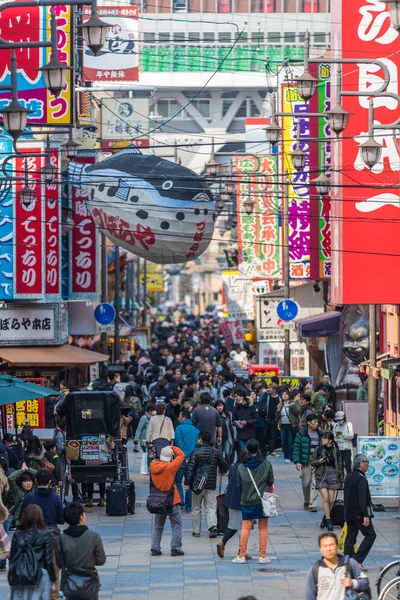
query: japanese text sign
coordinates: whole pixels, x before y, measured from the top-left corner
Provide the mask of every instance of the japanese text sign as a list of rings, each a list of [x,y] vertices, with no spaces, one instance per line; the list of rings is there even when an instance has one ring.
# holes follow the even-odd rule
[[[38,69],[48,63],[51,53],[51,48],[16,48],[18,84],[18,98],[22,105],[33,112],[28,116],[28,121],[37,124],[65,125],[72,124],[72,100],[71,71],[67,72],[67,86],[56,99],[45,87],[43,74]],[[51,7],[40,7],[36,5],[28,8],[8,8],[0,12],[0,26],[1,36],[4,40],[12,42],[40,42],[47,41],[50,37],[50,13]],[[63,63],[70,65],[73,54],[71,28],[72,28],[71,7],[60,4],[54,8],[56,12],[58,52],[58,59]],[[3,49],[1,52],[2,60],[0,64],[0,84],[11,85],[11,50]],[[11,98],[11,92],[0,91],[0,111],[8,105]]]
[[[84,299],[97,297],[97,281],[98,259],[97,244],[98,238],[96,225],[91,214],[87,201],[88,196],[86,191],[72,185],[71,204],[74,226],[72,232],[72,240],[70,264],[71,270],[71,299]],[[95,159],[91,157],[81,157],[78,162],[84,162],[89,164],[93,164]]]
[[[12,180],[5,177],[0,167],[0,200],[1,204],[0,233],[0,242],[1,246],[0,259],[0,300],[11,300],[13,297],[13,244],[14,222],[14,214],[12,194]],[[6,135],[0,135],[0,162],[2,163],[6,157],[10,155],[13,151],[11,138]],[[7,166],[8,172],[12,173],[13,161],[8,161]]]
[[[290,266],[290,278],[297,280],[309,279],[310,275],[310,211],[309,180],[309,144],[306,140],[309,136],[309,118],[307,118],[308,104],[299,96],[295,87],[291,87],[285,84],[281,89],[282,109],[283,113],[292,113],[293,116],[283,116],[283,172],[287,172],[290,178],[288,214],[283,217],[289,219],[288,228],[288,238]],[[290,153],[297,148],[296,136],[298,121],[300,122],[300,149],[307,154],[304,168],[297,170],[293,169]]]
[[[379,65],[358,63],[357,58],[380,59],[387,67],[390,77],[387,91],[399,95],[400,36],[391,24],[387,3],[374,0],[337,0],[332,7],[332,20],[333,38],[337,43],[338,56],[355,61],[350,64],[344,64],[342,79],[345,83],[345,90],[366,94],[362,96],[343,97],[343,107],[351,113],[344,136],[333,153],[333,163],[335,178],[332,194],[332,237],[334,241],[332,255],[332,301],[336,304],[397,304],[400,292],[400,282],[396,275],[400,266],[400,259],[398,243],[399,195],[398,185],[399,171],[399,155],[392,129],[376,129],[373,136],[383,145],[381,161],[370,169],[363,163],[358,144],[366,141],[368,122],[369,91],[379,89],[386,79]],[[374,123],[386,125],[395,122],[399,115],[398,99],[383,96],[374,99]]]
[[[102,139],[121,140],[125,139],[129,140],[141,134],[146,133],[149,129],[148,121],[149,107],[149,100],[145,98],[123,99],[103,98],[101,111],[102,135]]]
[[[277,182],[277,158],[273,156],[262,156],[257,158],[251,155],[236,157],[238,218],[239,267],[241,273],[247,277],[256,277],[263,276],[277,279],[281,278],[281,257],[282,253],[281,242],[281,229],[279,223],[279,198]],[[245,204],[250,200],[254,204],[252,212],[248,215],[245,209]]]
[[[56,169],[57,176],[55,181],[49,182],[44,181],[45,193],[45,238],[46,242],[45,255],[45,264],[46,274],[45,289],[47,298],[53,296],[59,296],[61,291],[61,207],[60,186],[58,181],[60,162],[60,155],[59,150],[53,148],[50,158],[51,163]]]
[[[40,144],[33,147],[24,147],[24,153],[15,159],[16,171],[21,178],[25,171],[25,164],[27,163],[29,187],[34,193],[33,201],[28,205],[22,203],[20,193],[24,183],[23,179],[15,182],[14,206],[15,222],[14,249],[14,297],[20,299],[30,299],[42,297],[44,292],[44,224],[43,177],[41,173],[43,162],[43,156],[34,156],[41,153]]]
[[[99,54],[95,56],[84,43],[83,56],[83,76],[86,81],[109,81],[128,82],[139,81],[139,51],[138,22],[139,6],[117,6],[98,6],[98,16],[109,24],[106,42]],[[85,7],[83,14],[83,21],[88,20],[90,16],[90,8]]]
[[[31,307],[27,308],[5,308],[0,310],[0,345],[6,342],[14,342],[19,346],[18,342],[31,342],[29,341],[41,342],[52,341],[55,336],[55,310],[51,308],[36,308]]]
[[[16,427],[21,430],[27,421],[32,428],[45,428],[45,402],[44,398],[38,398],[36,399],[16,402],[15,405],[11,404],[6,405],[6,422],[8,430],[12,430]],[[25,378],[25,381],[32,382],[39,385],[44,385],[44,378]],[[14,416],[14,409],[15,411],[15,419]]]
[[[242,277],[237,270],[227,270],[222,272],[222,276],[224,291],[224,296],[226,304],[226,311],[230,319],[239,320],[254,318],[254,312],[252,288],[252,283],[251,279]]]

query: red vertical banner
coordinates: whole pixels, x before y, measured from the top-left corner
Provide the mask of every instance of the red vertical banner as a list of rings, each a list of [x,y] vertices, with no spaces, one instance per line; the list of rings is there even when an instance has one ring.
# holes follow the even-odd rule
[[[96,226],[91,214],[87,201],[88,195],[86,191],[72,185],[71,204],[74,225],[72,232],[71,257],[70,261],[71,283],[71,299],[86,299],[97,296],[97,263],[98,259],[97,244],[98,239]],[[75,161],[92,165],[95,161],[95,157],[81,157]]]
[[[31,299],[43,296],[44,290],[44,214],[43,191],[41,167],[43,158],[35,155],[40,153],[42,148],[23,148],[23,154],[15,160],[17,177],[22,177],[25,172],[25,161],[27,161],[28,175],[28,184],[34,195],[33,201],[28,205],[23,205],[21,201],[21,190],[25,184],[23,180],[16,181],[15,189],[14,210],[15,219],[14,252],[14,298]]]
[[[354,63],[343,65],[342,87],[344,91],[364,92],[365,96],[343,97],[343,107],[352,113],[341,140],[333,145],[333,160],[336,179],[332,191],[332,302],[336,304],[398,304],[400,295],[400,281],[397,275],[400,268],[400,258],[398,237],[400,212],[398,183],[399,173],[399,155],[391,129],[375,129],[374,138],[383,145],[382,160],[370,169],[363,163],[359,149],[359,143],[365,142],[368,136],[368,91],[378,90],[385,80],[383,72],[379,65],[358,63],[357,58],[379,59],[388,67],[390,79],[387,91],[399,94],[400,36],[392,26],[386,3],[368,0],[336,0],[332,6],[332,38],[343,58],[352,59]],[[399,104],[395,98],[383,96],[374,99],[374,120],[376,125],[393,123],[399,116]]]
[[[55,149],[51,151],[50,159],[52,164],[56,169],[56,178],[51,182],[44,182],[45,192],[45,230],[46,234],[45,238],[46,242],[45,255],[46,277],[45,287],[46,295],[59,296],[61,291],[61,260],[60,256],[61,248],[61,200],[59,174],[60,170],[60,165],[59,150]]]

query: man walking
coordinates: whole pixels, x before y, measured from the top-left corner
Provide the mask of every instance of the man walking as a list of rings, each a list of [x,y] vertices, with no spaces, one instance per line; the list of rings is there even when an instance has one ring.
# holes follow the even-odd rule
[[[315,471],[310,464],[310,458],[315,449],[319,446],[321,436],[323,432],[318,427],[318,417],[314,414],[309,414],[306,418],[306,427],[299,431],[296,436],[294,443],[293,456],[293,461],[296,465],[296,469],[301,472],[302,485],[304,500],[304,510],[308,510],[311,512],[318,512],[316,507],[318,494],[315,483]]]
[[[327,532],[320,535],[318,541],[321,554],[321,559],[318,560],[309,571],[306,586],[306,600],[343,600],[345,596],[346,591],[351,589],[355,591],[361,600],[370,600],[370,596],[366,593],[369,591],[369,581],[355,560],[351,558],[341,556],[338,552],[338,542],[336,534],[332,532]]]
[[[276,411],[281,399],[278,394],[278,385],[275,383],[271,383],[267,388],[266,393],[260,399],[260,401],[264,401],[266,412],[265,419],[266,423],[265,427],[266,445],[267,453],[275,457],[275,448],[277,432],[277,428]]]
[[[346,476],[344,487],[344,507],[345,519],[347,523],[347,535],[345,543],[345,553],[353,557],[359,564],[362,569],[366,569],[362,564],[367,556],[376,538],[376,534],[371,520],[373,516],[371,496],[367,479],[365,474],[368,470],[369,464],[368,458],[363,454],[357,454],[354,459],[354,470]],[[359,530],[364,538],[356,553],[353,552]]]
[[[211,445],[218,445],[222,443],[222,421],[219,413],[211,404],[211,396],[207,391],[200,394],[201,405],[195,408],[191,416],[193,425],[199,429],[199,431],[209,431],[211,438]]]
[[[161,547],[160,545],[166,520],[168,515],[171,525],[172,534],[171,543],[171,556],[175,557],[184,555],[182,548],[182,522],[181,509],[180,505],[181,501],[180,495],[174,482],[176,475],[184,461],[185,455],[177,446],[168,446],[161,449],[160,459],[153,460],[150,465],[150,471],[151,483],[159,490],[165,492],[169,491],[173,486],[173,507],[171,512],[163,514],[154,514],[154,526],[152,538],[151,556],[158,556],[162,555]]]
[[[180,418],[180,423],[175,431],[175,444],[184,452],[185,460],[176,475],[176,484],[181,497],[181,502],[182,508],[189,512],[191,511],[192,500],[192,494],[191,490],[187,490],[185,495],[182,482],[184,477],[186,464],[196,446],[198,437],[201,432],[192,424],[191,417],[189,410],[184,409],[181,413]]]
[[[192,499],[192,516],[193,536],[200,537],[202,505],[204,501],[207,524],[210,538],[214,538],[218,536],[216,510],[217,506],[215,493],[217,482],[218,469],[222,475],[226,473],[228,469],[228,464],[222,455],[220,451],[211,446],[211,435],[209,431],[202,431],[198,438],[198,446],[192,453],[186,466],[185,475],[185,484],[192,489],[195,481],[197,471],[208,465],[208,473],[205,478],[203,489],[198,493],[194,493]]]

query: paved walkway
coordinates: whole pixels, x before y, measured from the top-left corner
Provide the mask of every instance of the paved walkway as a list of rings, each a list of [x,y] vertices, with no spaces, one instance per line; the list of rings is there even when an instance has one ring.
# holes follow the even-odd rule
[[[124,517],[108,517],[103,509],[96,508],[88,509],[88,524],[102,536],[107,555],[107,564],[99,570],[102,584],[100,600],[160,600],[165,597],[175,600],[236,600],[241,596],[252,594],[258,599],[279,600],[283,598],[304,599],[306,573],[312,564],[319,556],[316,539],[318,535],[321,512],[309,513],[304,511],[299,476],[293,465],[285,464],[281,457],[272,458],[280,504],[280,517],[270,520],[269,539],[267,553],[272,560],[271,565],[259,565],[257,560],[253,560],[244,565],[231,564],[238,548],[238,538],[233,538],[227,546],[225,559],[221,560],[216,553],[216,540],[208,540],[205,523],[203,537],[193,539],[190,514],[183,514],[183,524],[185,557],[170,557],[170,529],[168,523],[162,543],[164,556],[150,557],[152,519],[145,507],[145,500],[148,493],[148,477],[139,475],[140,454],[130,453],[131,475],[136,482],[137,494],[137,509],[135,515]],[[373,584],[380,568],[392,559],[393,554],[400,554],[399,542],[400,522],[396,505],[392,503],[392,509],[382,513],[377,513],[374,523],[379,536],[366,563],[370,580]],[[251,533],[249,553],[258,559],[257,530]],[[0,598],[5,598],[6,576],[0,574]]]

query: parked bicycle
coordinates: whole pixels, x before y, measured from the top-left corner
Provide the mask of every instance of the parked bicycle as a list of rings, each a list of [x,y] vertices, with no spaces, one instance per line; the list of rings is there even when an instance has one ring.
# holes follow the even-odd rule
[[[400,555],[395,557],[396,559],[385,566],[381,571],[378,576],[376,582],[377,591],[379,599],[381,596],[381,592],[387,587],[389,583],[398,578],[400,581]],[[392,594],[395,590],[395,587],[392,591]],[[398,596],[394,596],[397,600]],[[387,598],[391,598],[388,595]]]
[[[400,600],[400,577],[396,577],[396,578],[386,583],[379,595],[379,600]]]

